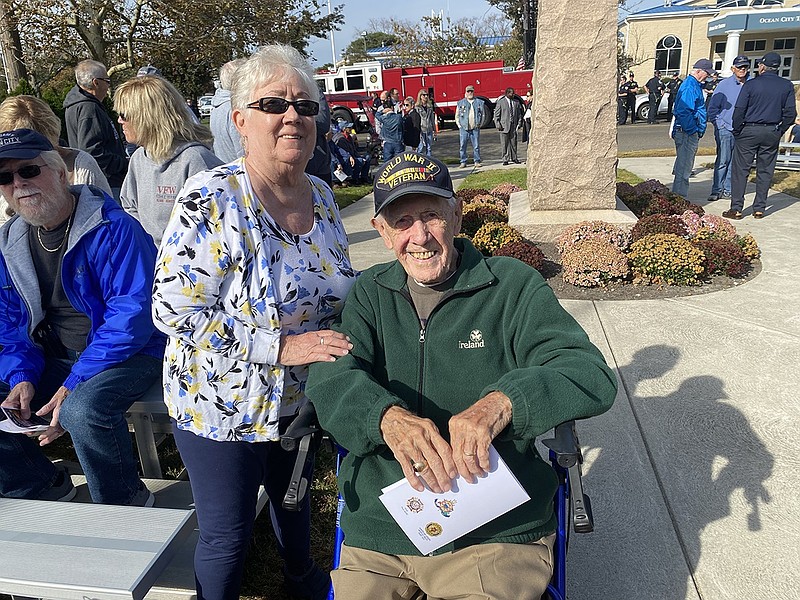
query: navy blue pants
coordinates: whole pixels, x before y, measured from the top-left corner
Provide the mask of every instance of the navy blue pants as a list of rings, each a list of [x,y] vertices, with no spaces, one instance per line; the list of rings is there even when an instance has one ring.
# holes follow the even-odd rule
[[[781,136],[780,132],[775,126],[745,125],[742,131],[735,137],[735,141],[732,164],[731,187],[731,209],[739,211],[743,210],[748,175],[755,156],[756,158],[756,190],[753,205],[753,212],[762,212],[766,210],[768,192],[773,178]]]
[[[180,454],[189,474],[198,520],[200,536],[195,553],[194,564],[198,600],[238,600],[246,554],[254,526],[259,486],[263,484],[268,494],[272,523],[278,543],[278,551],[291,573],[304,573],[310,566],[310,506],[308,494],[301,510],[297,512],[284,511],[281,504],[289,483],[297,452],[285,452],[278,442],[215,441],[178,429],[173,420],[173,431]]]

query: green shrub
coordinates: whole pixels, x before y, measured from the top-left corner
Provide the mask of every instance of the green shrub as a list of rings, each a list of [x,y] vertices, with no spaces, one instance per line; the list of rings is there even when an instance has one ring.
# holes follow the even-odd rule
[[[493,222],[489,222],[480,227],[473,237],[473,245],[486,256],[490,256],[503,245],[523,240],[521,234],[505,223]]]
[[[514,242],[504,245],[494,252],[494,256],[509,256],[517,259],[540,271],[544,265],[545,257],[542,251],[532,242],[525,240]]]
[[[565,229],[559,236],[556,241],[556,246],[559,252],[563,254],[568,247],[580,241],[591,239],[595,239],[603,241],[616,247],[622,251],[626,250],[630,242],[630,234],[627,230],[607,222],[596,220],[594,221],[583,221],[575,224]]]
[[[704,265],[705,257],[702,251],[687,240],[672,234],[655,234],[643,238],[633,243],[629,255],[635,283],[651,283],[673,285],[696,285],[701,283],[700,278],[705,270]]]
[[[749,270],[750,262],[743,250],[735,241],[724,239],[707,239],[694,242],[697,247],[704,253],[706,261],[706,274],[711,275],[723,274],[731,277],[739,277],[743,275]]]
[[[635,242],[649,235],[660,234],[673,234],[683,238],[689,238],[688,229],[681,218],[673,215],[657,214],[654,214],[640,218],[631,230],[631,239]]]
[[[626,203],[630,200],[633,200],[637,195],[634,186],[626,182],[617,182],[616,187],[616,194],[622,201]]]
[[[471,237],[487,222],[493,222],[506,223],[508,218],[507,212],[493,205],[472,202],[464,206],[462,219],[461,232]]]
[[[611,282],[626,279],[629,274],[629,267],[628,260],[624,253],[616,246],[603,239],[591,238],[580,240],[566,247],[562,255],[562,274],[565,282],[582,287],[592,287],[603,286]]]

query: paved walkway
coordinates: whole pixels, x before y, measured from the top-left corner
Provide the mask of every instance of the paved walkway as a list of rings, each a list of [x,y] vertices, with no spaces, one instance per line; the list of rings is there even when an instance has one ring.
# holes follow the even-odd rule
[[[563,305],[580,321],[616,371],[622,385],[613,410],[578,427],[586,457],[585,484],[593,502],[596,530],[592,535],[572,536],[569,560],[569,596],[571,600],[650,600],[795,599],[800,597],[800,484],[800,202],[778,192],[770,195],[766,219],[754,221],[749,208],[752,188],[746,199],[745,219],[734,223],[740,232],[752,231],[763,252],[763,272],[742,286],[711,294],[650,301],[562,301]],[[355,266],[361,268],[393,258],[369,225],[373,207],[371,195],[342,211]],[[655,178],[670,185],[672,158],[620,159],[620,166],[644,178]],[[712,159],[700,156],[690,186],[690,200],[703,205],[710,191],[711,171],[698,166]],[[705,207],[715,215],[729,207],[718,201]],[[453,169],[454,180],[469,173]]]

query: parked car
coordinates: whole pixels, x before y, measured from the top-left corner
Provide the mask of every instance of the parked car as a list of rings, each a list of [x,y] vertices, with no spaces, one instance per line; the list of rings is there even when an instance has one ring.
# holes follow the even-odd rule
[[[636,114],[638,120],[647,121],[649,113],[649,95],[646,93],[636,95],[635,106]],[[660,117],[666,117],[668,110],[668,94],[663,94],[659,104],[657,116]],[[706,98],[713,92],[704,88],[703,93]]]
[[[649,106],[649,97],[647,93],[642,94],[637,94],[635,102],[635,107],[637,119],[644,121],[647,121],[649,114],[650,107]],[[658,109],[657,116],[666,116],[668,109],[668,95],[663,93]]]
[[[213,96],[201,96],[198,100],[198,109],[201,117],[209,117],[211,113],[212,107],[212,100]]]

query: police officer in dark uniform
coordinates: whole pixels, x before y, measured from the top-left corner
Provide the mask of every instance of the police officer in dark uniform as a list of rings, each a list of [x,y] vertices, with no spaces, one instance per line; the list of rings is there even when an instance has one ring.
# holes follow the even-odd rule
[[[648,124],[655,124],[658,110],[665,87],[661,80],[661,72],[656,70],[653,77],[645,84],[648,94],[649,103]]]
[[[723,212],[723,216],[730,219],[741,219],[748,173],[754,158],[757,154],[756,194],[753,204],[753,217],[759,219],[764,216],[768,191],[772,181],[781,137],[791,128],[797,115],[793,85],[786,79],[780,77],[776,72],[781,65],[781,56],[774,52],[769,52],[758,63],[759,76],[746,82],[742,87],[733,114],[733,133],[735,140],[732,168],[731,190],[732,194],[730,210]]]
[[[667,121],[671,121],[673,113],[673,105],[679,88],[683,81],[679,76],[676,72],[666,86],[666,89],[668,96]]]
[[[626,107],[628,112],[631,116],[631,124],[636,123],[637,118],[636,111],[636,95],[638,94],[639,88],[638,84],[634,78],[634,72],[629,72],[629,80],[626,85],[627,85]]]
[[[620,77],[620,86],[618,89],[618,125],[625,125],[627,118],[627,81],[623,73]]]

